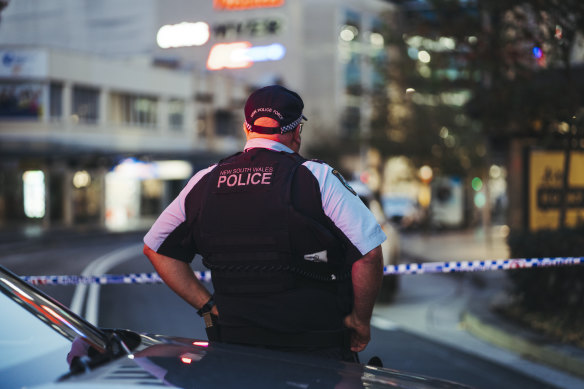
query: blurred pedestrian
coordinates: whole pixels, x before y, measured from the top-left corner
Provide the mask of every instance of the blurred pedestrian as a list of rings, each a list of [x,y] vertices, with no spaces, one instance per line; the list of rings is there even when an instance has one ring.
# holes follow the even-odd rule
[[[299,155],[304,120],[303,101],[298,94],[277,84],[256,90],[250,95],[245,106],[245,121],[243,127],[247,140],[244,150],[196,173],[179,195],[160,216],[145,237],[144,252],[167,285],[205,316],[215,332],[209,333],[212,340],[307,353],[351,361],[358,361],[356,352],[362,351],[370,340],[370,321],[374,303],[382,281],[383,260],[380,245],[387,238],[372,214],[338,172],[322,161],[308,160]],[[214,296],[195,278],[189,264],[197,253],[203,257],[203,264],[211,270]]]

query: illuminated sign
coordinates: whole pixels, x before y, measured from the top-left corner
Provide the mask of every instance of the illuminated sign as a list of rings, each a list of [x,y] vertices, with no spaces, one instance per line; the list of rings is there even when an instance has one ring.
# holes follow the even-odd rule
[[[560,151],[551,151],[538,150],[530,152],[529,169],[529,226],[531,230],[548,229],[558,229],[559,219],[562,196],[561,198],[564,170],[564,153]],[[566,226],[576,226],[584,216],[584,170],[577,168],[584,165],[584,152],[571,152],[571,166],[566,194]]]
[[[162,49],[190,46],[200,46],[204,44],[209,40],[210,34],[210,29],[208,23],[200,22],[192,23],[184,22],[174,25],[166,25],[160,28],[157,34],[157,43]]]
[[[254,62],[281,60],[284,57],[286,50],[281,44],[275,44],[264,46],[257,46],[253,47],[250,42],[237,42],[233,43],[217,44],[211,48],[207,62],[207,68],[210,70],[218,70],[226,68],[231,69],[251,67]]]
[[[43,218],[45,215],[45,177],[43,171],[37,170],[32,171],[27,171],[22,174],[23,183],[24,209],[25,215],[29,218]]]
[[[278,34],[282,29],[283,23],[281,19],[254,19],[243,22],[241,21],[229,22],[214,24],[212,28],[214,37],[219,38],[225,38],[245,36],[255,37]]]
[[[208,42],[210,38],[212,30],[214,36],[219,39],[231,39],[245,36],[254,37],[258,37],[277,34],[282,30],[283,24],[282,20],[278,19],[252,19],[245,22],[241,21],[227,22],[214,24],[212,28],[205,22],[184,22],[172,25],[165,25],[160,28],[157,34],[156,39],[158,46],[163,49],[194,46],[201,46]]]
[[[258,8],[279,7],[285,4],[285,0],[214,0],[213,5],[215,9],[228,10],[241,10],[245,9]]]

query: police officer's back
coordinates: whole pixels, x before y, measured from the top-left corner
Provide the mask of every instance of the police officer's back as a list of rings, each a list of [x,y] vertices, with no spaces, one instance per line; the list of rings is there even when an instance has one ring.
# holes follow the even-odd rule
[[[145,237],[145,252],[167,284],[202,314],[208,311],[218,316],[219,341],[256,345],[287,350],[313,353],[348,360],[353,358],[350,351],[361,351],[369,341],[369,320],[382,275],[381,245],[385,236],[375,219],[338,173],[324,162],[305,159],[298,154],[304,117],[302,99],[295,93],[279,86],[269,86],[253,92],[246,103],[244,129],[248,140],[244,150],[196,174],[177,198],[162,214]],[[203,256],[203,263],[211,270],[214,289],[214,298],[193,275],[188,264],[197,252]],[[348,330],[353,331],[349,341]]]

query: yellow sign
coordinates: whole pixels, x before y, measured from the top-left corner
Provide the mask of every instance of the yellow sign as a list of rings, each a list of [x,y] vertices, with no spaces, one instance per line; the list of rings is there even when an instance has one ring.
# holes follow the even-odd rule
[[[529,172],[529,226],[530,230],[549,229],[557,229],[559,225],[560,209],[562,201],[562,185],[564,173],[564,162],[565,154],[561,151],[532,151],[530,155]],[[566,227],[573,227],[580,223],[584,223],[584,152],[573,152],[571,154],[566,203]]]

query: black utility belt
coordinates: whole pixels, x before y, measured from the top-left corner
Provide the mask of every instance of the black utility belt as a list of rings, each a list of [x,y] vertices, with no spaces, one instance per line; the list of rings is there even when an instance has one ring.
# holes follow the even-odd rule
[[[344,281],[351,278],[351,271],[347,270],[343,272],[327,271],[320,269],[317,271],[310,268],[311,264],[302,263],[294,264],[264,264],[260,265],[256,264],[223,264],[221,265],[213,264],[203,258],[203,265],[212,271],[220,275],[231,276],[249,274],[247,275],[257,276],[279,272],[284,273],[291,273],[306,278],[323,282],[333,282]]]
[[[290,333],[275,331],[254,327],[231,327],[221,326],[221,342],[278,347],[296,347],[300,348],[313,347],[337,347],[345,345],[349,336],[349,329],[343,329],[332,331],[320,331],[297,333]]]

